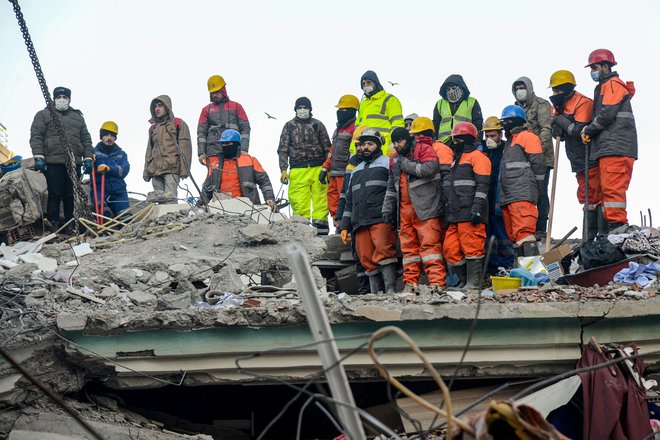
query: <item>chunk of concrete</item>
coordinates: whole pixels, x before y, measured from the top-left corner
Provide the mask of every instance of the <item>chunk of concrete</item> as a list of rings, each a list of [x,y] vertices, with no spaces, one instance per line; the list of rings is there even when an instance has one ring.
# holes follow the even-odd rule
[[[251,224],[239,230],[239,234],[246,243],[251,244],[274,244],[278,242],[278,238],[274,231],[271,230],[268,225],[262,224]]]
[[[85,329],[87,323],[88,317],[85,315],[77,313],[59,313],[56,319],[57,326],[59,330],[64,331],[80,331]]]
[[[9,269],[4,275],[7,277],[22,278],[30,277],[34,271],[38,270],[37,264],[31,263],[23,263],[25,264],[20,264],[14,267]]]
[[[109,276],[110,280],[116,283],[121,286],[129,287],[137,283],[137,275],[132,269],[128,268],[117,268],[110,271]]]
[[[246,286],[240,278],[238,265],[231,263],[224,266],[219,273],[213,275],[210,280],[209,285],[209,290],[213,291],[226,292],[237,294],[243,291]]]
[[[177,286],[175,290],[175,293],[196,293],[197,290],[195,286],[187,279],[182,279],[177,282]]]
[[[190,292],[183,292],[181,293],[176,293],[166,294],[159,297],[157,306],[158,310],[186,309],[190,307],[192,303],[191,296]]]
[[[128,298],[136,305],[142,305],[146,306],[151,305],[155,305],[157,301],[157,297],[154,295],[146,292],[138,291],[132,291],[127,294]]]

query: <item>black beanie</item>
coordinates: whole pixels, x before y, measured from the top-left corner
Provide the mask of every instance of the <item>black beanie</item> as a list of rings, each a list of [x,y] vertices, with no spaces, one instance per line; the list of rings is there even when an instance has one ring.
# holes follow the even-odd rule
[[[295,102],[294,110],[295,110],[300,106],[306,106],[311,112],[312,108],[311,101],[306,97],[299,97]]]
[[[116,139],[118,136],[118,134],[114,132],[108,130],[102,129],[100,131],[100,139],[101,139],[106,135],[110,134],[114,136]]]
[[[411,137],[409,133],[405,128],[401,127],[396,127],[392,132],[391,137],[391,141],[394,142],[398,142],[402,140],[404,140],[408,141]]]
[[[64,95],[71,99],[71,90],[65,87],[59,86],[53,90],[53,99],[60,95]]]

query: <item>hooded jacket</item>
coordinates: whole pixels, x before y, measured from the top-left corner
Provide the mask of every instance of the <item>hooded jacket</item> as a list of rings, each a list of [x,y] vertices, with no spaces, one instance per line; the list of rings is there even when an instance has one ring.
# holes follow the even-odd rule
[[[561,108],[560,114],[553,108],[553,124],[559,125],[563,133],[562,137],[565,142],[565,146],[566,154],[571,165],[571,170],[575,173],[584,172],[586,156],[585,145],[582,141],[581,136],[582,129],[592,121],[593,100],[576,91],[571,95],[565,102]],[[589,168],[598,166],[598,162],[593,159],[589,161]]]
[[[515,87],[516,83],[521,82],[526,86],[528,96],[525,102],[521,102],[516,99],[515,104],[523,108],[527,117],[526,127],[541,139],[546,166],[550,168],[554,168],[554,154],[551,127],[551,106],[548,101],[535,95],[532,82],[528,77],[522,76],[512,83],[512,93],[515,99]]]
[[[215,156],[222,153],[222,149],[219,142],[220,135],[227,129],[235,129],[241,133],[241,150],[246,153],[249,149],[250,132],[251,130],[249,120],[242,106],[238,103],[229,99],[224,86],[221,90],[222,96],[220,103],[213,103],[209,104],[202,109],[199,120],[197,130],[197,135],[198,155]]]
[[[64,147],[61,143],[54,124],[53,124],[49,110],[46,108],[36,113],[30,131],[30,145],[34,156],[43,155],[47,164],[66,164],[66,155]],[[66,134],[77,165],[81,165],[83,157],[92,158],[93,143],[81,111],[70,107],[65,111],[55,110],[59,116]]]
[[[125,178],[130,170],[130,165],[128,161],[127,155],[116,143],[108,147],[100,141],[92,151],[96,157],[94,167],[97,168],[101,165],[107,165],[109,169],[106,174],[105,185],[105,190],[106,194],[117,193],[124,193],[126,190],[126,185]],[[95,173],[96,184],[99,189],[102,182],[102,175],[99,173]]]
[[[451,139],[446,138],[442,139],[439,133],[439,128],[443,118],[453,117],[462,103],[470,98],[470,91],[461,75],[456,74],[452,74],[444,81],[439,90],[440,98],[434,107],[433,114],[433,123],[436,134],[436,138],[446,143],[451,143]],[[483,115],[478,101],[473,97],[474,101],[471,113],[471,119],[465,122],[470,122],[475,125],[478,131],[481,132],[483,124]],[[457,103],[451,103],[448,102],[446,92],[449,85],[457,85],[463,89],[463,96]],[[446,115],[441,114],[440,109],[442,106],[442,100],[448,103],[451,113]],[[450,128],[457,122],[464,122],[463,120],[453,121]],[[479,132],[478,138],[482,137]]]
[[[356,128],[361,127],[368,127],[377,128],[385,138],[385,142],[381,148],[385,155],[389,155],[389,147],[391,140],[391,131],[396,127],[405,127],[401,104],[397,97],[386,92],[383,88],[375,72],[368,71],[361,77],[361,81],[366,79],[370,80],[376,84],[376,88],[369,96],[364,95],[360,103],[355,124]],[[354,145],[351,145],[351,153],[354,154]]]
[[[143,174],[144,179],[148,180],[153,177],[168,174],[173,174],[183,178],[189,177],[192,153],[191,135],[188,125],[182,120],[175,117],[172,111],[172,105],[170,97],[166,95],[162,95],[153,99],[150,108],[151,114],[148,143],[145,155],[145,162]],[[160,119],[156,118],[154,100],[162,101],[167,111],[167,115]],[[180,122],[180,128],[176,128],[176,121]],[[184,159],[180,158],[179,147]]]
[[[326,128],[322,122],[310,116],[310,118],[304,120],[296,117],[286,123],[283,128],[277,152],[279,157],[279,165],[281,172],[290,168],[318,167],[322,166],[328,154],[331,142]]]

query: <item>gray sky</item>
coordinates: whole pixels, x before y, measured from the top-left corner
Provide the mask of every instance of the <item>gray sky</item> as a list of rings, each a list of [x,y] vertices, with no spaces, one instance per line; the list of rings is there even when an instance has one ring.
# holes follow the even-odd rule
[[[311,98],[314,115],[332,132],[335,122],[335,107],[338,97],[349,92],[360,97],[359,77],[367,69],[375,70],[387,91],[396,95],[402,103],[404,115],[412,112],[431,117],[441,83],[451,73],[461,73],[486,116],[499,115],[504,106],[512,103],[511,83],[522,74],[531,78],[537,94],[547,99],[549,75],[556,70],[569,69],[575,74],[580,92],[592,97],[594,84],[584,66],[590,50],[603,47],[612,50],[620,65],[615,67],[624,81],[635,81],[637,92],[633,100],[640,145],[627,202],[630,221],[639,224],[639,211],[652,208],[660,225],[659,180],[658,176],[660,127],[657,117],[660,26],[660,2],[654,0],[629,2],[602,0],[597,3],[557,0],[552,2],[502,1],[441,2],[347,1],[175,1],[21,0],[21,5],[50,89],[61,84],[72,89],[72,106],[83,111],[93,140],[98,141],[98,129],[106,119],[119,123],[118,144],[128,153],[132,168],[127,180],[130,190],[145,193],[152,187],[142,179],[151,98],[161,94],[171,95],[174,113],[188,123],[194,136],[200,111],[209,101],[205,81],[215,73],[225,77],[229,97],[243,104],[252,124],[251,154],[257,157],[268,171],[276,191],[280,186],[276,150],[282,125],[294,116],[293,103],[299,95]],[[19,155],[30,156],[29,130],[34,114],[45,106],[9,1],[0,3],[0,120],[9,130],[10,148]],[[577,185],[561,145],[554,236],[560,236],[580,223],[581,213],[575,194]],[[200,185],[206,171],[195,161],[192,171]],[[279,119],[267,121],[264,111]],[[401,84],[389,87],[388,80]],[[190,179],[184,181],[194,191]]]

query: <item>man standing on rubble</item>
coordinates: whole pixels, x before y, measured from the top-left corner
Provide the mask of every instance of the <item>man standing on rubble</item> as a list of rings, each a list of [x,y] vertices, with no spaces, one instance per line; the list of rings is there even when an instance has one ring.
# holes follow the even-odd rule
[[[574,75],[570,71],[560,70],[551,75],[550,83],[553,93],[550,97],[553,107],[552,133],[554,137],[560,137],[565,143],[565,151],[571,165],[571,170],[575,173],[578,184],[577,198],[580,204],[585,205],[585,171],[586,163],[588,159],[588,204],[583,211],[586,217],[587,229],[586,238],[590,240],[596,236],[600,229],[606,229],[600,207],[601,196],[600,191],[598,160],[586,158],[586,149],[581,138],[581,130],[592,121],[593,100],[575,90],[576,83]]]
[[[150,106],[151,115],[148,142],[145,158],[143,177],[146,182],[151,181],[155,191],[166,192],[175,202],[177,197],[179,180],[189,177],[192,154],[192,147],[190,131],[188,126],[182,119],[174,117],[170,96],[162,95],[152,99]]]
[[[448,76],[441,86],[439,92],[441,99],[437,101],[433,111],[433,123],[436,134],[436,139],[451,147],[452,138],[451,134],[453,126],[460,122],[470,122],[477,127],[478,132],[482,129],[483,117],[479,103],[475,98],[470,95],[470,91],[461,75],[455,74]]]
[[[35,115],[30,132],[30,144],[35,161],[35,170],[42,172],[46,176],[48,190],[47,219],[54,228],[58,230],[60,223],[60,206],[63,205],[64,217],[64,223],[68,222],[73,216],[74,208],[74,184],[69,177],[66,166],[66,151],[60,140],[47,108],[40,111]],[[53,92],[54,105],[63,127],[73,153],[78,176],[80,178],[80,167],[82,163],[85,174],[90,174],[93,166],[92,157],[92,141],[81,111],[70,107],[71,95],[71,90],[61,86],[55,88]]]
[[[364,96],[359,106],[358,114],[356,122],[356,127],[364,127],[377,128],[385,140],[382,147],[384,155],[389,155],[393,152],[390,149],[390,135],[392,130],[396,127],[404,127],[404,123],[401,104],[397,97],[385,91],[382,86],[376,73],[370,70],[364,73],[361,78],[360,86],[363,91]]]
[[[443,258],[441,232],[444,228],[443,220],[444,210],[442,195],[442,179],[440,174],[438,157],[432,145],[433,125],[429,118],[421,117],[414,120],[409,134],[405,128],[397,127],[392,133],[392,142],[396,152],[392,157],[390,174],[382,213],[384,222],[395,226],[398,224],[403,262],[404,292],[417,293],[422,269],[426,271],[430,287],[437,289],[445,285],[446,272]]]
[[[350,156],[350,150],[355,128],[356,113],[359,105],[359,99],[352,95],[343,95],[336,106],[337,110],[337,121],[336,128],[332,136],[332,143],[326,160],[319,175],[319,180],[321,184],[328,184],[327,193],[327,201],[331,219],[336,219],[338,202],[343,184],[345,172]],[[338,230],[339,224],[335,223],[334,227]]]
[[[261,204],[257,184],[261,190],[265,200],[272,212],[276,212],[275,195],[269,177],[257,159],[242,151],[241,145],[242,137],[238,131],[233,129],[226,129],[218,139],[221,151],[218,156],[219,160],[215,166],[210,177],[210,181],[213,186],[213,190],[235,197],[246,197],[255,205]],[[212,194],[207,198],[212,199]]]
[[[282,184],[290,184],[288,194],[293,213],[307,219],[311,218],[318,235],[329,235],[328,215],[327,184],[321,183],[319,176],[330,149],[331,142],[326,129],[322,122],[312,117],[312,103],[307,97],[300,97],[295,102],[294,109],[296,116],[285,124],[282,131],[278,148],[279,164],[281,172],[280,180]]]
[[[111,212],[113,217],[125,210],[129,208],[129,204],[125,178],[130,170],[130,165],[128,161],[127,154],[115,143],[118,135],[118,125],[112,121],[106,121],[100,128],[100,141],[94,149],[95,160],[94,165],[96,171],[95,175],[96,193],[93,194],[93,198],[96,204],[108,207]],[[101,194],[104,194],[104,199],[100,204]]]
[[[592,79],[598,83],[594,92],[593,121],[582,129],[582,138],[584,143],[591,143],[591,158],[598,161],[599,167],[603,214],[610,231],[628,224],[626,205],[626,195],[632,175],[633,166],[638,154],[636,126],[631,104],[631,100],[635,92],[634,84],[630,82],[623,82],[619,77],[618,73],[611,70],[617,63],[612,52],[606,49],[597,49],[590,54],[586,68],[590,66]]]
[[[395,293],[397,276],[396,269],[396,236],[394,228],[383,221],[382,212],[390,168],[390,159],[383,154],[382,148],[385,139],[376,128],[365,128],[357,139],[363,160],[352,172],[346,195],[346,206],[342,217],[341,232],[342,240],[346,243],[351,240],[350,233],[356,242],[356,249],[359,259],[369,278],[372,293]]]
[[[539,195],[538,208],[538,216],[535,233],[537,240],[544,241],[547,233],[547,224],[549,212],[549,203],[548,188],[550,171],[554,168],[554,152],[552,143],[551,126],[551,112],[550,103],[546,100],[535,95],[532,82],[528,77],[522,76],[512,83],[512,92],[515,98],[515,104],[523,108],[527,117],[526,128],[541,139],[546,166],[545,177],[543,184],[542,191]]]
[[[525,111],[518,105],[510,105],[504,108],[500,120],[505,131],[507,139],[507,144],[504,149],[500,172],[500,184],[499,201],[508,235],[513,244],[515,253],[519,257],[540,255],[535,235],[535,228],[538,216],[537,204],[539,195],[543,190],[545,178],[546,165],[540,138],[525,127],[526,117]]]

